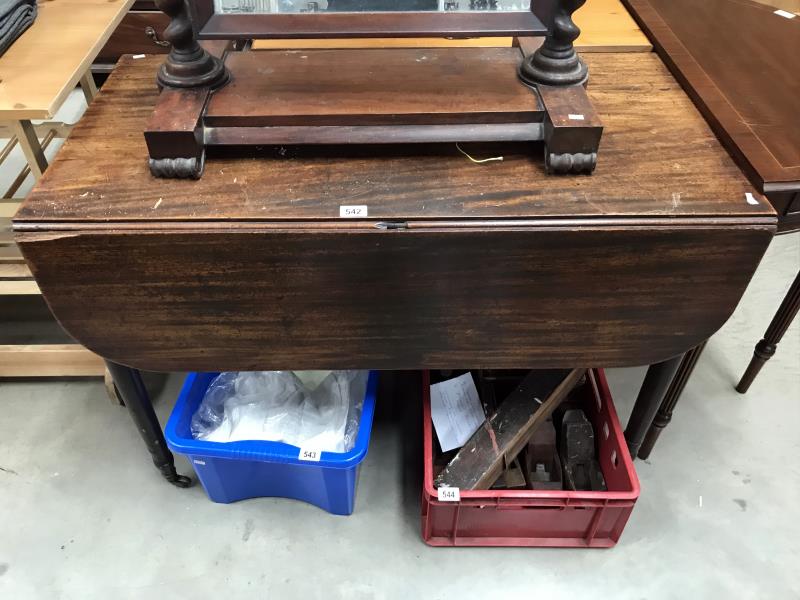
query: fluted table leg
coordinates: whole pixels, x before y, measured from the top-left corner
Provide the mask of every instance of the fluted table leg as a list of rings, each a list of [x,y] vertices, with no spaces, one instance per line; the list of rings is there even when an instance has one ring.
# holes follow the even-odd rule
[[[799,272],[768,328],[763,338],[757,343],[752,359],[735,389],[740,393],[745,394],[764,365],[775,353],[778,344],[800,309],[800,272]]]

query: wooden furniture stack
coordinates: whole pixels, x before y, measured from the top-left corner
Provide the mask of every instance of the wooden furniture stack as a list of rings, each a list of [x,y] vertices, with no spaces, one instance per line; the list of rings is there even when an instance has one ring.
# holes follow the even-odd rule
[[[48,172],[14,218],[15,235],[53,311],[70,334],[108,360],[117,385],[162,474],[174,484],[187,484],[177,473],[135,367],[156,370],[216,370],[340,368],[563,368],[652,364],[625,434],[634,456],[684,352],[705,341],[732,314],[776,228],[775,212],[766,200],[752,188],[658,58],[652,53],[585,54],[592,76],[588,91],[606,127],[602,157],[593,176],[548,177],[533,145],[467,146],[466,151],[479,158],[503,155],[503,160],[474,165],[454,146],[418,148],[414,151],[293,148],[266,150],[258,159],[211,155],[201,181],[155,179],[149,174],[143,130],[159,94],[152,80],[161,59],[123,60]],[[358,218],[347,218],[350,205],[367,207]]]

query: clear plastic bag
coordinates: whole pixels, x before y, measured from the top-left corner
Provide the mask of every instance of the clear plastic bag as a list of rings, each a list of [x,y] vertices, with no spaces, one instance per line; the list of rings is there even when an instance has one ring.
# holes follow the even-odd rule
[[[211,382],[203,400],[192,418],[191,429],[193,437],[209,441],[224,442],[247,440],[279,441],[298,446],[311,447],[322,451],[347,452],[355,445],[369,371],[331,371],[315,388],[313,383],[307,387],[293,371],[263,371],[258,372],[227,372],[221,374]],[[304,377],[311,382],[315,377]]]

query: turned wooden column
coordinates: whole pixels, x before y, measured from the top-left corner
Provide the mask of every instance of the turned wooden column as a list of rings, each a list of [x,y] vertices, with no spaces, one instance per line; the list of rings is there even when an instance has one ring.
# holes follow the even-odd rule
[[[170,24],[165,28],[163,36],[171,45],[171,50],[158,72],[157,79],[160,86],[171,88],[190,88],[203,87],[216,88],[226,84],[230,75],[220,59],[212,56],[200,46],[195,37],[188,5],[186,0],[155,0],[156,6],[171,18]]]
[[[668,388],[674,377],[684,357],[681,355],[662,362],[653,364],[649,367],[641,387],[628,422],[624,435],[632,458],[636,458],[645,436],[651,425],[666,395]]]
[[[752,359],[736,388],[739,393],[745,394],[764,364],[775,354],[778,344],[800,309],[800,271],[798,274],[770,324],[763,338],[756,345]]]
[[[676,373],[648,430],[644,440],[638,452],[638,459],[647,459],[663,430],[668,426],[671,421],[674,410],[707,342],[703,343],[687,352],[683,357]]]
[[[575,51],[573,44],[580,34],[580,30],[572,20],[572,14],[584,4],[586,0],[534,0],[531,4],[531,9],[549,30],[542,46],[524,60],[520,67],[519,76],[526,84],[533,85],[567,86],[584,84],[588,77],[588,69]]]

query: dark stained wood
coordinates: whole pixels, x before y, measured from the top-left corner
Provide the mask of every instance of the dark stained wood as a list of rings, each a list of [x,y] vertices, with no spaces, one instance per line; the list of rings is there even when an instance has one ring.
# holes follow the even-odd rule
[[[556,173],[585,172],[591,173],[596,167],[599,146],[603,130],[603,126],[583,86],[579,85],[554,87],[540,84],[537,88],[546,112],[544,131],[546,162],[549,170]]]
[[[232,81],[211,96],[199,124],[198,142],[201,147],[212,148],[217,144],[246,146],[291,145],[416,144],[482,142],[545,142],[545,166],[548,173],[591,173],[595,166],[602,127],[583,86],[542,87],[540,94],[521,82],[517,74],[522,60],[521,50],[515,48],[487,48],[308,50],[227,53],[225,65]],[[147,135],[151,172],[160,177],[198,177],[203,170],[198,160],[187,160],[183,148],[177,154],[170,134],[171,110],[182,114],[185,107],[168,96],[159,100],[148,128],[160,131],[158,136]],[[546,113],[547,104],[555,111],[552,118]],[[174,137],[184,136],[185,129],[179,129]]]
[[[631,457],[636,458],[646,435],[683,360],[683,355],[677,355],[666,360],[650,364],[636,400],[625,430],[625,437]]]
[[[227,83],[229,76],[220,59],[210,54],[198,44],[189,4],[183,0],[155,0],[156,6],[170,17],[170,22],[164,33],[165,40],[171,44],[170,51],[158,72],[157,78],[160,88],[216,88]]]
[[[599,226],[583,221],[560,227],[481,224],[399,230],[335,223],[328,227],[261,223],[241,228],[224,223],[177,228],[154,223],[150,229],[109,224],[96,231],[73,228],[65,232],[17,233],[17,240],[53,313],[68,333],[100,356],[146,370],[225,370],[335,368],[520,368],[559,368],[591,364],[622,366],[655,362],[682,352],[708,338],[731,315],[772,235],[771,226]]]
[[[756,345],[753,356],[745,372],[736,387],[737,391],[742,394],[746,393],[761,369],[777,350],[777,346],[800,310],[800,271],[796,277],[769,326],[764,336]]]
[[[340,204],[368,204],[371,220],[438,219],[607,219],[614,223],[657,218],[774,219],[774,210],[756,193],[757,205],[747,203],[745,193],[753,191],[691,103],[654,54],[587,54],[592,76],[587,92],[604,123],[603,152],[593,177],[545,177],[537,145],[464,146],[476,158],[503,155],[505,160],[478,165],[470,163],[455,147],[425,148],[329,152],[314,149],[266,150],[261,158],[208,158],[207,172],[200,182],[157,180],[147,170],[147,151],[142,133],[159,94],[152,83],[160,58],[124,59],[60,151],[56,162],[16,214],[18,227],[54,222],[98,223],[117,222],[160,223],[222,221],[325,221],[338,218]]]
[[[590,95],[606,127],[603,156],[593,177],[547,177],[528,147],[467,147],[478,158],[503,154],[504,160],[476,166],[454,148],[443,153],[426,147],[380,153],[373,147],[357,155],[303,149],[272,153],[270,158],[209,158],[204,178],[197,182],[156,180],[148,174],[142,130],[157,98],[151,83],[158,59],[123,60],[14,219],[15,234],[49,305],[68,333],[106,358],[143,369],[178,370],[369,367],[374,368],[568,368],[591,365],[618,366],[656,362],[682,353],[709,337],[732,313],[775,229],[775,213],[761,196],[753,206],[744,199],[751,188],[682,92],[653,55],[592,56]],[[369,205],[367,219],[339,220],[339,205]]]
[[[514,392],[501,403],[499,407],[458,451],[455,456],[445,467],[434,482],[435,487],[450,486],[464,490],[489,489],[503,472],[506,467],[510,466],[540,424],[544,423],[585,373],[586,369],[552,370],[531,372]]]
[[[518,48],[424,48],[420,49],[383,49],[237,52],[228,55],[226,65],[235,76],[232,82],[212,96],[204,121],[212,127],[235,126],[381,125],[463,123],[524,123],[541,119],[542,106],[534,92],[519,81],[516,72],[521,60],[521,54]]]
[[[98,55],[97,60],[116,62],[123,54],[164,54],[169,52],[169,46],[157,44],[156,40],[164,42],[163,32],[169,22],[169,17],[162,12],[132,11],[125,16]]]
[[[797,58],[800,54],[800,19],[788,19],[774,14],[774,8],[747,0],[623,0],[662,58],[687,91],[731,153],[759,190],[769,195],[800,191],[800,121],[797,116],[800,105],[800,79],[797,75]]]
[[[200,118],[209,93],[207,89],[166,89],[160,94],[158,103],[145,126],[144,135],[151,158],[197,157],[202,151],[202,145],[198,139]]]
[[[648,459],[663,430],[668,426],[671,421],[673,412],[707,342],[705,342],[690,350],[683,356],[675,374],[665,394],[661,404],[648,430],[643,442],[638,451],[638,458],[644,460]]]
[[[214,14],[214,0],[193,0],[190,4],[190,9],[192,12],[192,18],[194,26],[197,31],[201,30],[206,25],[208,21]]]
[[[295,39],[328,38],[413,37],[484,37],[527,36],[544,35],[547,30],[531,12],[522,11],[509,13],[495,12],[456,13],[422,12],[382,13],[328,13],[232,15],[214,14],[200,31],[200,39]]]
[[[572,19],[572,14],[584,4],[586,0],[537,0],[531,3],[531,10],[546,26],[548,33],[542,45],[531,54],[527,55],[521,66],[519,73],[521,79],[532,85],[570,86],[584,84],[588,76],[588,70],[585,63],[577,56],[573,43],[581,32]]]

